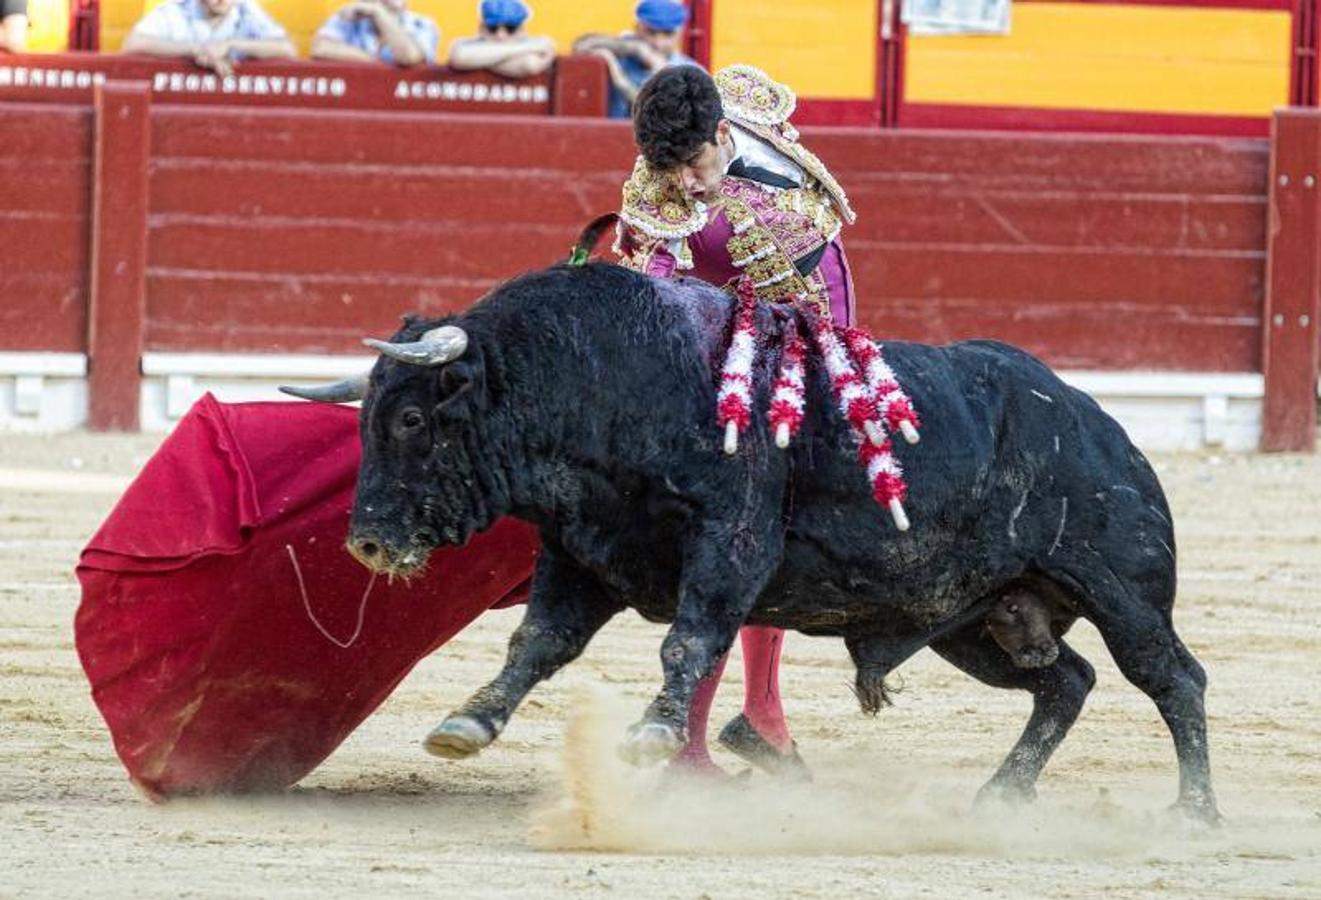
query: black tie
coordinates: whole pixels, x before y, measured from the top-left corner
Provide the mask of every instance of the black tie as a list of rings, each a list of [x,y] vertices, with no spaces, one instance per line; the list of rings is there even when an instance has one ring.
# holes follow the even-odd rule
[[[787,178],[762,167],[746,165],[740,157],[731,163],[727,171],[728,175],[753,181],[777,188],[786,189],[797,188],[798,184]],[[795,267],[801,275],[808,276],[818,265],[826,248],[824,244],[795,261]]]
[[[790,179],[762,167],[746,165],[740,157],[731,163],[727,171],[728,175],[753,181],[777,188],[786,189],[798,187],[799,185]]]

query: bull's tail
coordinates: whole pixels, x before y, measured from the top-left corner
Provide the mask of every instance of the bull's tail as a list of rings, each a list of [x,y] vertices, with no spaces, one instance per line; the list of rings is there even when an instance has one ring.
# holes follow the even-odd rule
[[[570,266],[580,266],[585,265],[604,231],[615,224],[618,220],[618,214],[613,212],[599,216],[593,220],[585,227],[573,248],[566,264]]]
[[[892,705],[891,695],[901,690],[886,681],[886,671],[873,667],[858,667],[853,690],[863,713],[870,716],[876,716],[882,708]]]

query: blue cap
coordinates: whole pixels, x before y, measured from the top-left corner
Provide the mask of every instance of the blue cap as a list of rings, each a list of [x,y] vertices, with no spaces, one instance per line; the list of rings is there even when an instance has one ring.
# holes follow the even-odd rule
[[[483,24],[489,28],[504,26],[518,28],[529,18],[530,11],[527,5],[519,0],[482,0],[480,7],[480,14]]]
[[[688,11],[683,4],[672,0],[641,0],[636,7],[635,14],[638,21],[647,26],[658,31],[675,31],[682,27],[688,20]]]

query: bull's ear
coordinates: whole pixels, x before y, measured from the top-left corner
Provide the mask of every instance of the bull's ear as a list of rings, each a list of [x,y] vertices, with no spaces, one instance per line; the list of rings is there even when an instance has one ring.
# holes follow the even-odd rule
[[[457,396],[470,389],[473,383],[473,374],[472,367],[464,362],[455,362],[444,366],[441,373],[441,390],[443,399],[448,400]]]
[[[440,372],[440,390],[441,398],[436,408],[436,413],[452,415],[467,406],[462,401],[472,390],[475,380],[474,368],[468,363],[460,360],[445,365]]]

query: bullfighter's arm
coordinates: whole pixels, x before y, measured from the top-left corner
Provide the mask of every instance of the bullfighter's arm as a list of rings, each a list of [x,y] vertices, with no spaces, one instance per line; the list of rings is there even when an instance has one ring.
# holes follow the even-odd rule
[[[618,237],[614,249],[620,256],[620,264],[641,273],[658,277],[672,277],[678,268],[678,261],[666,239],[652,237],[620,221],[618,228]]]

